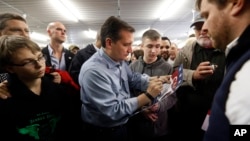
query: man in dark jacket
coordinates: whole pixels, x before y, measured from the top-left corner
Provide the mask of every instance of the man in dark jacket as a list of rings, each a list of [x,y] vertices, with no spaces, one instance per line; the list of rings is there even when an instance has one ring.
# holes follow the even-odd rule
[[[249,124],[250,119],[248,115],[249,115],[249,92],[250,90],[248,80],[249,82],[250,62],[249,64],[250,54],[250,39],[249,41],[250,33],[250,0],[238,0],[234,1],[228,0],[220,1],[222,0],[197,0],[196,6],[200,11],[201,15],[206,19],[204,25],[208,30],[213,42],[214,47],[219,48],[226,52],[226,73],[223,81],[216,93],[215,96],[212,107],[211,112],[208,129],[205,135],[205,141],[218,141],[241,140],[249,140],[249,138],[247,139],[242,136],[238,136],[234,137],[234,132],[230,132],[230,125],[244,125]]]
[[[57,69],[64,70],[68,71],[70,64],[74,56],[74,54],[72,53],[67,49],[63,47],[63,43],[65,42],[66,38],[66,29],[64,25],[60,22],[52,22],[48,24],[47,28],[47,32],[50,38],[50,42],[46,47],[42,49],[43,54],[46,55],[47,59],[46,60],[46,66],[54,66],[56,70]]]
[[[78,84],[79,83],[78,80],[78,75],[79,75],[82,64],[87,60],[100,48],[101,48],[101,44],[100,33],[97,33],[95,44],[89,44],[84,48],[78,51],[72,61],[69,69],[69,72],[71,76],[75,82],[76,83]]]

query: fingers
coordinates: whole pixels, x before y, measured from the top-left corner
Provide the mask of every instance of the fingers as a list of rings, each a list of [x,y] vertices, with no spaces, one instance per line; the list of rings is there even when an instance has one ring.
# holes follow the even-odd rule
[[[154,97],[156,97],[161,91],[163,87],[162,81],[158,79],[156,79],[151,81],[150,81],[147,91],[147,92],[153,96]]]
[[[209,63],[211,62],[207,61],[205,62],[203,62],[199,64],[199,65],[194,72],[193,77],[193,79],[198,80],[204,79],[208,76],[212,75],[214,72],[214,66]]]
[[[156,122],[158,118],[157,114],[155,113],[151,113],[146,116],[151,120],[151,121]]]
[[[165,75],[163,76],[158,76],[155,78],[159,79],[162,83],[171,83],[170,79],[171,77],[171,75]]]
[[[0,98],[3,99],[7,99],[8,97],[12,97],[11,96],[7,87],[8,83],[9,82],[5,81],[1,83],[0,84]]]
[[[49,74],[52,75],[54,79],[53,80],[54,83],[61,83],[61,77],[59,73],[57,72],[53,72]]]

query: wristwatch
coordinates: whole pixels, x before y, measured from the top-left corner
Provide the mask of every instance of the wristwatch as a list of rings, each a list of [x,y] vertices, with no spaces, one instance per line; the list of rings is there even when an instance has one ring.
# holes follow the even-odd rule
[[[153,102],[155,98],[150,94],[147,92],[143,93]]]

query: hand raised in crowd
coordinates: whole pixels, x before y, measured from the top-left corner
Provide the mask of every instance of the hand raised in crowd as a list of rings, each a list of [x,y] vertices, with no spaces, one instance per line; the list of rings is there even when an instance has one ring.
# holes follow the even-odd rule
[[[0,83],[0,98],[3,99],[7,99],[8,97],[12,97],[11,96],[7,87],[8,83],[6,80]]]
[[[210,65],[212,64],[208,61],[204,62],[201,62],[194,72],[193,75],[193,79],[197,80],[204,79],[208,76],[212,75],[214,72],[216,66],[214,65]]]

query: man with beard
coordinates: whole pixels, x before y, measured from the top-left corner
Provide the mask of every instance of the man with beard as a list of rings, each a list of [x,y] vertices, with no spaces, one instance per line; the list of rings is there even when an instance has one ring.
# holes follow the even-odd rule
[[[161,45],[160,49],[161,49],[160,55],[161,55],[163,59],[167,61],[169,57],[169,51],[168,51],[171,45],[170,39],[168,37],[164,36],[162,37],[161,38]]]
[[[170,116],[170,120],[171,126],[173,130],[174,140],[180,140],[183,138],[190,140],[201,141],[205,132],[201,128],[206,115],[209,110],[211,106],[212,100],[215,93],[223,78],[225,57],[224,53],[218,49],[213,48],[212,43],[208,34],[208,29],[203,27],[204,20],[198,14],[191,26],[194,30],[196,39],[187,43],[179,52],[174,63],[173,67],[176,68],[182,64],[183,64],[183,83],[176,92],[178,100],[173,110],[173,114]]]
[[[205,141],[218,141],[241,140],[249,140],[249,133],[247,133],[248,137],[240,136],[233,137],[235,131],[229,129],[233,129],[228,125],[249,125],[250,121],[249,110],[249,93],[250,89],[249,84],[250,74],[249,76],[250,69],[250,65],[249,61],[250,57],[250,39],[249,41],[250,33],[250,1],[248,0],[197,0],[196,5],[199,10],[201,14],[206,20],[204,24],[204,27],[208,28],[213,42],[214,47],[218,48],[226,52],[226,71],[223,82],[217,91],[212,106],[208,129],[205,135]]]

